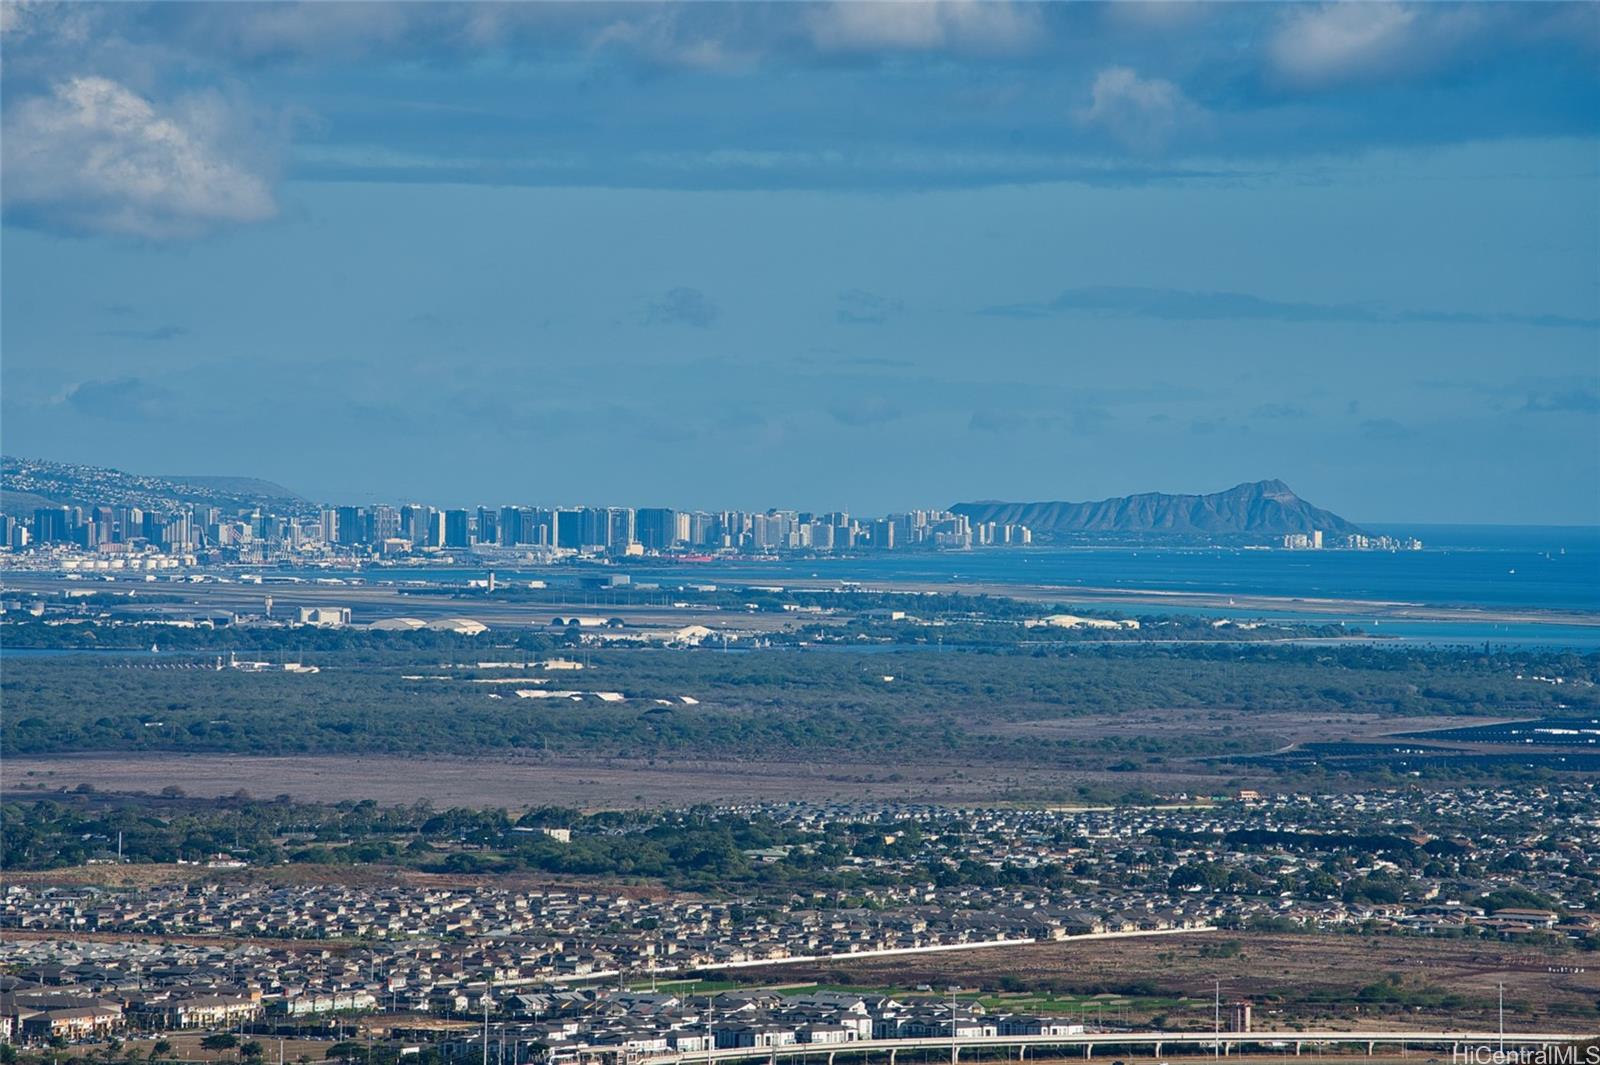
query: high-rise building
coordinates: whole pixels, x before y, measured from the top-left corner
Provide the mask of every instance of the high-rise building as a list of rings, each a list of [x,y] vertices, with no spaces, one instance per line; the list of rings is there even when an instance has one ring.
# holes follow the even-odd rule
[[[115,539],[122,542],[132,541],[143,536],[143,513],[140,507],[129,506],[115,507]]]
[[[583,545],[584,511],[576,509],[558,509],[553,515],[555,535],[555,546],[566,549],[579,550]]]
[[[452,548],[463,548],[471,545],[469,514],[465,509],[451,509],[444,512],[444,520],[442,546]]]
[[[645,548],[651,550],[663,550],[686,538],[678,535],[679,517],[687,517],[669,508],[640,508],[636,514],[636,530],[638,542]]]
[[[502,546],[510,547],[523,543],[523,509],[513,506],[504,506],[500,509],[497,530],[497,542]]]
[[[474,531],[475,542],[481,544],[493,544],[499,542],[498,531],[498,513],[489,507],[479,506],[476,511]]]
[[[92,519],[95,528],[96,542],[101,543],[108,543],[117,540],[115,512],[113,507],[101,505],[93,507],[91,511]]]
[[[371,538],[366,529],[367,517],[364,508],[353,506],[342,506],[337,509],[337,539],[332,541],[344,545],[364,544],[370,542]]]
[[[72,508],[64,505],[57,507],[43,507],[35,509],[33,533],[35,541],[41,544],[67,542],[71,539],[74,524]]]
[[[420,544],[424,530],[425,522],[422,513],[424,508],[418,504],[408,504],[400,507],[400,529],[399,534],[401,538]]]
[[[186,550],[192,547],[195,542],[191,513],[181,512],[174,515],[169,515],[158,519],[159,525],[151,539],[167,550]]]
[[[606,549],[610,544],[611,523],[609,510],[605,508],[587,507],[580,510],[580,546],[585,549]]]
[[[607,535],[606,544],[613,551],[620,553],[625,551],[631,545],[637,542],[636,531],[636,514],[633,508],[621,507],[607,508]]]
[[[548,547],[555,545],[556,525],[555,511],[545,508],[524,508],[523,543]]]
[[[688,527],[684,539],[690,544],[696,547],[719,546],[712,543],[714,535],[720,537],[716,519],[713,515],[698,511],[688,516]]]
[[[400,536],[400,513],[395,507],[384,505],[377,505],[370,509],[368,519],[372,543],[377,544]]]

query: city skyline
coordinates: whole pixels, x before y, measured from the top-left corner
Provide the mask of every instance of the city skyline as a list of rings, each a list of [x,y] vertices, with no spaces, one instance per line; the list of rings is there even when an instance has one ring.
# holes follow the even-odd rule
[[[354,559],[456,550],[538,553],[543,557],[602,554],[615,558],[655,554],[817,552],[905,548],[959,549],[1033,545],[1036,534],[1046,543],[1171,542],[1251,542],[1290,549],[1420,550],[1418,538],[1366,529],[1300,498],[1282,481],[1254,482],[1209,495],[1141,495],[1084,503],[959,502],[884,513],[771,506],[752,509],[524,502],[443,507],[413,499],[371,503],[306,500],[268,482],[234,479],[210,482],[143,477],[108,468],[47,463],[5,456],[0,545],[16,550],[57,547],[122,554],[161,551],[211,562],[320,561],[331,551]]]
[[[0,0],[0,1065],[1289,1065],[1600,1065],[1600,384],[1600,2],[1451,0]]]
[[[267,476],[312,497],[519,497],[659,499],[696,507],[793,501],[884,512],[941,498],[1096,499],[1136,491],[1204,491],[1273,476],[1361,521],[1600,524],[1596,170],[1599,14],[1592,5],[584,5],[9,5],[5,6],[4,450],[157,471]]]

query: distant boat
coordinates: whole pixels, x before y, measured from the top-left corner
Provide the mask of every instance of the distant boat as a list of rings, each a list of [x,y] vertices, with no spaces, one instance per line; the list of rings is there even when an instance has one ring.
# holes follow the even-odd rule
[[[1511,575],[1515,575],[1517,571],[1513,568],[1508,570],[1508,574]]]
[[[150,649],[151,654],[159,653],[159,648],[157,644],[153,643]]]

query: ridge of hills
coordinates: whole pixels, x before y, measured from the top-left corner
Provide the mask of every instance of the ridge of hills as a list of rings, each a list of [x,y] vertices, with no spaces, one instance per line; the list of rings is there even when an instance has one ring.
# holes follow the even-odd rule
[[[955,503],[949,509],[974,521],[1027,525],[1035,536],[1047,539],[1117,535],[1152,537],[1230,537],[1321,532],[1333,535],[1361,533],[1360,527],[1333,512],[1318,507],[1297,496],[1282,480],[1271,479],[1244,483],[1223,491],[1207,494],[1144,493],[1087,502],[1047,501],[1032,502],[980,501]]]
[[[155,509],[183,503],[217,506],[234,509],[268,505],[297,509],[309,507],[307,501],[287,487],[252,477],[183,475],[179,476],[154,476],[133,474],[107,467],[4,456],[0,458],[0,510],[18,517],[41,507],[100,504]]]

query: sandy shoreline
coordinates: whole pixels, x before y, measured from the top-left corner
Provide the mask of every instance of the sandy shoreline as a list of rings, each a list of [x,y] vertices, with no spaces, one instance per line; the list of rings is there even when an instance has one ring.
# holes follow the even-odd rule
[[[1241,618],[1272,614],[1351,619],[1355,622],[1392,621],[1600,627],[1600,611],[1504,609],[1426,604],[1401,600],[1236,594],[1158,589],[974,581],[882,580],[863,581],[814,578],[772,580],[788,589],[836,592],[844,589],[901,593],[956,593],[1043,603],[1147,610],[1195,609]],[[577,597],[570,602],[464,601],[454,595],[459,587],[440,584],[437,594],[402,593],[393,587],[349,584],[334,591],[314,585],[260,587],[232,584],[161,586],[162,594],[179,594],[200,608],[256,610],[267,593],[287,609],[296,605],[323,604],[332,597],[354,608],[360,622],[401,615],[429,617],[466,613],[492,626],[543,627],[554,616],[573,609],[619,616],[635,624],[674,625],[693,623],[724,625],[737,616],[740,628],[777,629],[794,622],[789,615],[739,613],[693,606],[674,608],[657,603],[612,601],[600,604]],[[65,585],[59,576],[0,571],[0,585],[12,590],[56,591]]]
[[[861,586],[876,590],[915,592],[955,592],[1032,601],[1063,601],[1100,604],[1214,609],[1244,616],[1253,611],[1338,615],[1363,615],[1385,620],[1468,622],[1499,624],[1566,625],[1600,627],[1600,614],[1577,611],[1508,610],[1428,605],[1405,601],[1211,593],[1152,589],[1125,589],[1068,585],[955,582],[875,581]],[[825,587],[838,582],[794,582],[791,587]]]

